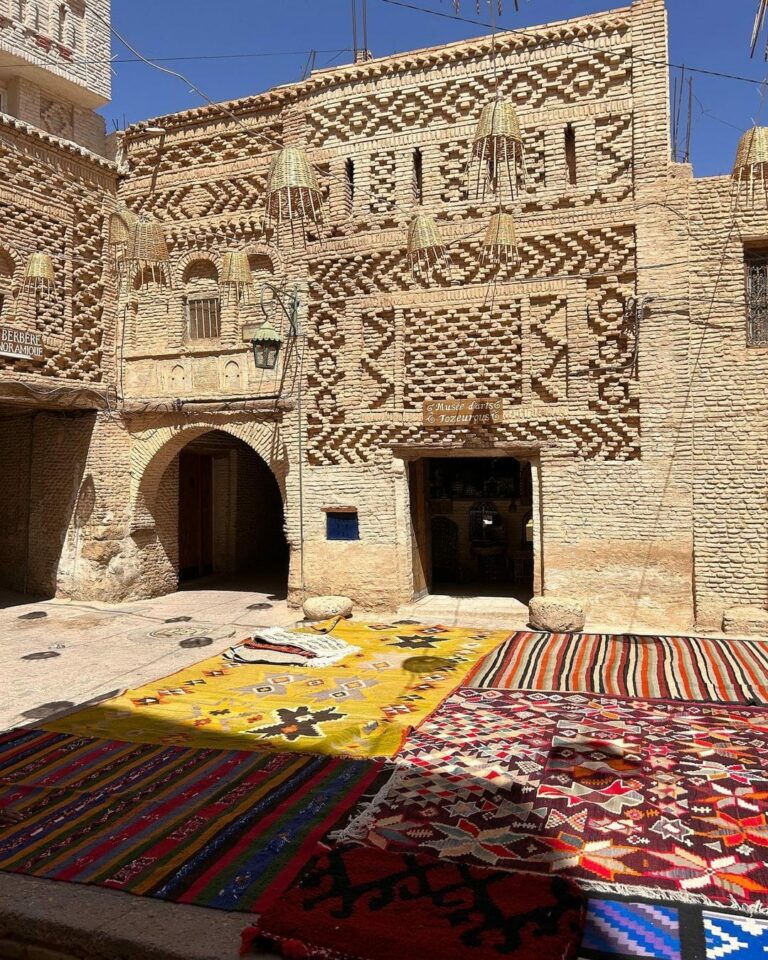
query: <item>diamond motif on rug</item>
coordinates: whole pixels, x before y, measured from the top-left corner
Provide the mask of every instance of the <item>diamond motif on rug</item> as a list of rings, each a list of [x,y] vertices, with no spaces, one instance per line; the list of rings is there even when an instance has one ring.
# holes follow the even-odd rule
[[[715,913],[705,912],[703,916],[707,960],[763,960],[768,956],[768,920],[751,917],[719,915]]]
[[[444,859],[504,869],[563,875],[604,891],[606,885],[654,898],[665,891],[670,898],[713,905],[762,903],[768,898],[768,791],[765,780],[768,732],[762,708],[667,701],[645,701],[578,694],[462,688],[409,737],[394,763],[394,773],[367,810],[358,812],[336,839],[374,845],[382,849],[419,847]]]

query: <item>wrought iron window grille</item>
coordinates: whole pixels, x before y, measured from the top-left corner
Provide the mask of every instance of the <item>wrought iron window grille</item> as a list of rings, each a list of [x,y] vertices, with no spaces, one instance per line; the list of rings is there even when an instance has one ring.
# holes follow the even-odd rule
[[[768,346],[768,250],[747,252],[745,256],[745,282],[747,325],[747,346]]]

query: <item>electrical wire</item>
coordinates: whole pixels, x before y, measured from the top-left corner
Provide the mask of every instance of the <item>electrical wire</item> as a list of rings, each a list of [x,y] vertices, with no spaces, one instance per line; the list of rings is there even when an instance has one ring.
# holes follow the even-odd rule
[[[317,50],[274,51],[221,54],[191,55],[182,55],[167,57],[151,57],[152,61],[158,63],[173,62],[214,61],[259,58],[267,58],[297,56],[307,56],[312,53],[321,54],[340,54],[351,52],[351,47]],[[72,60],[65,61],[67,65],[87,66],[144,63],[144,59],[137,57],[124,58],[117,57],[88,59],[75,56]],[[29,63],[14,64],[13,69],[40,69],[40,65]],[[49,64],[53,67],[63,66],[58,64]]]
[[[379,2],[447,19],[471,24],[480,27],[487,26],[481,21],[425,7],[403,0],[379,0]],[[691,67],[685,64],[686,71],[718,78],[744,82],[760,87],[765,81],[701,67]],[[660,66],[676,69],[682,69],[683,65],[667,60],[659,60],[640,56],[633,51],[628,55],[627,59],[651,65]],[[505,34],[518,35],[539,40],[543,39],[541,33],[528,29],[511,27],[503,29]],[[560,40],[559,44],[585,50],[594,54],[596,48],[574,40]]]

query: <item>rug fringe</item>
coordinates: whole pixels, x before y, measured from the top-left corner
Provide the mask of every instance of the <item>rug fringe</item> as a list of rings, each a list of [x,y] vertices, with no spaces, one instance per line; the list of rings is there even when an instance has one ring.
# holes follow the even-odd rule
[[[643,898],[706,906],[715,909],[737,910],[741,913],[758,916],[768,916],[768,903],[757,902],[745,903],[732,897],[728,902],[717,901],[703,894],[652,887],[584,880],[574,879],[578,886],[587,891],[609,895],[613,894],[624,897]]]

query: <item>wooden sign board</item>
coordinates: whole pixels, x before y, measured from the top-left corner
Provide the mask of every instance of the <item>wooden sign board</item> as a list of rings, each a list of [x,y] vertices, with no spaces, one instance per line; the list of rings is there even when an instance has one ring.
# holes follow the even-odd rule
[[[37,360],[42,360],[44,355],[42,334],[35,332],[22,330],[0,325],[0,356]]]
[[[492,398],[450,399],[425,401],[423,405],[423,425],[432,427],[468,425],[481,424],[488,425],[501,423],[503,419],[503,400]]]

